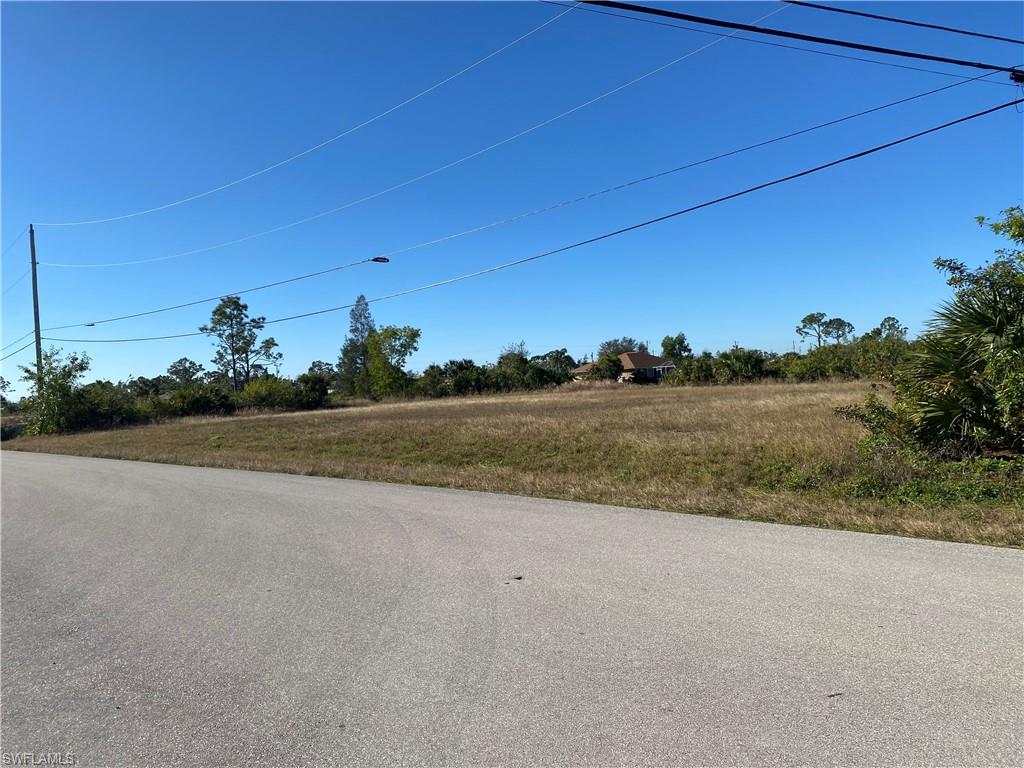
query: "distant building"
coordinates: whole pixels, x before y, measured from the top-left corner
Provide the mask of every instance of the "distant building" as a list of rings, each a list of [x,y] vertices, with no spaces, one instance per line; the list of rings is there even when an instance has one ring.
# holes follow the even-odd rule
[[[587,362],[580,365],[572,370],[571,373],[572,378],[577,381],[585,379],[588,374],[594,367],[595,363],[591,362]]]
[[[644,352],[627,352],[617,356],[623,369],[617,381],[624,382],[657,382],[668,372],[676,367],[675,363],[669,359],[660,357]],[[570,372],[574,380],[584,380],[596,364],[592,361],[581,365]]]
[[[671,360],[643,352],[629,352],[618,355],[623,369],[618,381],[660,381],[665,374],[676,367],[675,363]]]

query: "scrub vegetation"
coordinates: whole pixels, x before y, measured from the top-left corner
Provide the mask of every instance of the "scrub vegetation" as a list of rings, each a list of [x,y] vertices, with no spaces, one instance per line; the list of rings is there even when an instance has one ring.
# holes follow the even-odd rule
[[[980,223],[1012,243],[976,269],[951,259],[936,260],[954,292],[917,340],[892,316],[861,336],[847,320],[812,311],[795,327],[810,349],[783,355],[742,348],[694,354],[684,333],[666,336],[650,369],[634,365],[624,384],[622,359],[647,351],[647,344],[626,336],[603,342],[590,365],[580,366],[562,348],[531,357],[522,343],[505,347],[493,365],[457,359],[410,374],[405,362],[417,348],[421,331],[409,326],[375,326],[365,298],[357,299],[337,365],[315,362],[294,380],[270,372],[282,359],[273,337],[259,338],[265,323],[236,297],[223,298],[202,330],[215,341],[214,369],[181,358],[159,377],[81,384],[89,359],[49,349],[43,356],[42,375],[24,368],[34,392],[17,404],[4,401],[4,434],[9,448],[448,486],[992,544],[1024,545],[1024,214],[1018,206]]]
[[[880,454],[864,445],[860,426],[838,418],[833,410],[861,402],[870,389],[868,383],[762,384],[721,387],[649,387],[585,383],[542,392],[371,404],[314,412],[183,419],[125,429],[16,439],[5,446],[23,450],[421,484],[718,515],[737,518],[1012,546],[1024,546],[1024,463],[1019,459],[948,461],[900,453]]]

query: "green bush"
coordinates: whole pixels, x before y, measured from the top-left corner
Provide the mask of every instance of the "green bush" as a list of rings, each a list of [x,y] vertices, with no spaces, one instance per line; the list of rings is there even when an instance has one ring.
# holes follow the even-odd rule
[[[35,370],[21,365],[22,379],[31,385],[32,392],[24,401],[27,416],[25,432],[32,435],[67,432],[79,429],[84,417],[79,383],[90,366],[89,357],[72,354],[65,358],[61,356],[61,350],[51,347],[42,353],[42,377],[38,378]]]
[[[171,393],[167,401],[167,409],[170,414],[181,416],[196,415],[217,415],[231,413],[234,409],[234,404],[230,393],[224,388],[218,385],[197,381],[191,381],[180,386]]]
[[[949,284],[956,289],[954,298],[941,307],[906,362],[893,376],[894,402],[892,408],[872,397],[863,406],[843,409],[839,414],[863,423],[874,440],[923,450],[933,455],[952,459],[976,456],[1017,456],[1024,453],[1024,249],[997,250],[997,259],[973,271],[955,260],[937,260],[936,265],[949,274]],[[1018,207],[1004,211],[1004,220],[993,223],[980,219],[998,234],[1008,235],[1017,246],[1024,245],[1024,212]]]
[[[332,374],[325,371],[310,371],[300,375],[297,379],[297,385],[295,391],[295,405],[302,409],[315,409],[323,407],[329,399]]]
[[[108,381],[96,381],[77,389],[73,396],[77,402],[72,409],[74,415],[72,423],[68,425],[72,430],[93,429],[105,429],[129,425],[143,420],[142,414],[137,406],[136,399],[126,386]]]
[[[250,381],[237,396],[237,403],[239,408],[259,408],[281,410],[292,408],[296,406],[296,389],[290,381],[276,376],[265,376]]]

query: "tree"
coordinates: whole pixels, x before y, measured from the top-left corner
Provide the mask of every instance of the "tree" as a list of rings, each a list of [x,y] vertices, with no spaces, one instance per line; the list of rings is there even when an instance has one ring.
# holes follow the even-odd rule
[[[908,333],[908,328],[900,323],[898,319],[891,316],[887,316],[882,320],[878,326],[865,335],[870,338],[881,340],[896,340],[905,341]]]
[[[335,371],[335,367],[324,361],[317,360],[311,363],[307,372],[313,374],[313,373],[326,375],[333,378]]]
[[[448,390],[453,395],[478,394],[488,387],[488,380],[487,371],[470,359],[450,360],[442,367],[442,375]]]
[[[629,352],[648,352],[648,348],[646,342],[639,342],[630,337],[624,337],[607,340],[601,343],[598,348],[598,358],[608,355],[616,355]]]
[[[172,386],[173,382],[166,376],[161,375],[156,377],[150,378],[140,376],[129,379],[123,386],[127,393],[136,398],[149,398],[158,396],[168,391]]]
[[[41,377],[33,367],[21,366],[23,374],[22,379],[30,384],[31,391],[25,405],[29,416],[26,432],[30,434],[44,434],[69,431],[78,428],[82,415],[82,406],[80,394],[80,381],[91,365],[87,355],[70,354],[66,359],[61,355],[61,350],[52,347],[42,353]]]
[[[673,336],[665,336],[662,342],[662,356],[670,359],[678,363],[684,359],[692,357],[692,350],[684,333],[681,332]]]
[[[278,345],[272,336],[258,342],[258,332],[264,330],[265,317],[249,318],[248,307],[236,296],[227,296],[214,308],[209,324],[200,327],[200,331],[216,338],[216,350],[213,363],[224,375],[234,392],[239,393],[253,378],[267,374],[267,365],[279,366],[282,355],[274,350]]]
[[[546,371],[553,382],[563,383],[569,380],[572,370],[578,365],[565,348],[559,348],[530,358],[531,364],[538,366]]]
[[[891,381],[900,365],[906,360],[911,345],[907,340],[908,329],[899,322],[897,318],[889,316],[881,321],[878,326],[859,338],[852,346],[853,373],[859,376],[870,376]]]
[[[167,374],[173,382],[176,388],[198,380],[204,371],[204,366],[191,360],[187,357],[183,357],[168,366]]]
[[[331,365],[322,361],[314,361],[309,367],[306,373],[299,375],[296,380],[297,385],[296,404],[302,409],[312,409],[321,407],[328,401],[331,385],[335,377],[335,370]]]
[[[5,409],[9,406],[9,402],[7,398],[7,394],[11,389],[11,384],[0,375],[0,407]]]
[[[367,370],[369,381],[370,395],[376,399],[397,394],[403,390],[408,380],[404,367],[408,356],[418,349],[418,342],[421,334],[420,330],[410,327],[385,326],[378,330],[370,332],[366,340],[368,353]]]
[[[350,325],[349,334],[340,351],[337,369],[339,389],[344,395],[366,397],[370,396],[370,389],[367,369],[369,357],[367,343],[369,337],[376,329],[365,295],[359,295],[350,313]]]
[[[448,392],[444,376],[444,369],[440,366],[436,364],[430,364],[415,381],[415,391],[417,395],[433,398],[437,398],[444,397]]]
[[[734,345],[730,350],[719,353],[713,363],[713,374],[716,382],[721,384],[746,382],[755,381],[766,376],[766,364],[773,359],[772,355],[756,349],[747,349]]]
[[[623,366],[616,353],[609,353],[600,356],[586,375],[587,380],[617,380],[623,371]]]
[[[499,358],[503,357],[506,355],[516,355],[526,359],[529,355],[529,353],[525,341],[519,341],[510,343],[503,346],[499,352]]]
[[[528,357],[528,352],[523,342],[505,347],[492,370],[492,380],[495,387],[502,391],[510,391],[524,389],[536,389],[558,381],[557,376],[541,365]]]
[[[816,346],[820,346],[825,338],[825,334],[824,327],[827,320],[825,313],[819,312],[814,312],[805,316],[795,330],[797,334],[804,339],[810,338],[814,340]]]
[[[821,335],[826,338],[831,339],[836,343],[841,343],[849,340],[854,331],[854,326],[841,318],[831,318],[822,323],[821,328]]]

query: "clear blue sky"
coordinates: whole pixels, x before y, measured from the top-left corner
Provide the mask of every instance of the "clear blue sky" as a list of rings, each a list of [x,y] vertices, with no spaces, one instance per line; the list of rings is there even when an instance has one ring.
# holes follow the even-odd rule
[[[2,3],[2,242],[6,246],[26,224],[114,216],[198,193],[294,154],[396,104],[562,11],[540,3]],[[501,345],[522,339],[536,353],[563,346],[579,358],[607,337],[629,335],[658,345],[663,335],[683,330],[697,350],[741,345],[788,351],[800,316],[818,310],[847,318],[863,333],[892,313],[916,331],[948,290],[930,263],[938,255],[980,263],[998,244],[972,220],[1022,201],[1022,115],[1011,109],[869,158],[649,228],[518,268],[372,306],[378,323],[410,324],[424,331],[414,368],[456,357],[492,361]],[[943,76],[727,40],[589,107],[450,170],[340,213],[237,245],[161,262],[107,269],[40,268],[43,327],[85,321],[201,298],[412,245],[953,82]],[[713,37],[574,11],[467,74],[341,141],[244,184],[164,212],[107,224],[37,230],[40,262],[93,263],[152,258],[239,238],[361,198],[492,144],[708,43]],[[587,202],[396,257],[390,265],[369,265],[243,297],[255,314],[278,317],[385,294],[529,255],[730,192],[1012,99],[1020,89],[973,82],[916,102]],[[765,25],[1007,65],[1024,63],[1022,47],[786,6]],[[156,374],[182,355],[209,364],[211,343],[200,337],[138,344],[61,344],[92,356],[94,376],[113,379]],[[1013,36],[1024,32],[1021,3],[860,3],[859,9]],[[347,311],[274,326],[287,374],[300,373],[314,359],[334,361],[347,329]],[[146,336],[196,330],[213,304],[54,335],[96,338]],[[32,328],[28,279],[3,297],[4,344]],[[781,7],[778,3],[677,3],[685,11],[749,22]],[[28,262],[26,237],[2,259],[4,289],[22,274]],[[33,359],[31,347],[2,364],[8,380]],[[977,70],[920,65],[974,76]]]

